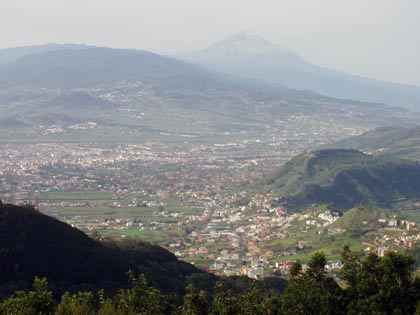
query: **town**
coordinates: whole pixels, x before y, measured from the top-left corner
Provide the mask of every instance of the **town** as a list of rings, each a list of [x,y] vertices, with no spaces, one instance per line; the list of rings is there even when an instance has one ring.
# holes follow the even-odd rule
[[[298,153],[315,147],[323,142],[312,139],[302,140],[238,140],[226,143],[204,144],[179,144],[175,147],[161,142],[127,143],[6,143],[0,145],[1,195],[5,202],[34,204],[41,211],[97,237],[140,238],[167,248],[179,258],[218,275],[245,275],[254,278],[276,275],[287,276],[294,261],[299,260],[303,262],[328,239],[325,245],[327,256],[331,258],[327,266],[332,273],[340,269],[339,251],[350,240],[344,237],[346,230],[335,225],[343,214],[324,206],[315,206],[300,213],[290,212],[269,194],[259,194],[252,191],[252,185],[266,172],[274,169]],[[420,235],[415,222],[392,217],[384,217],[365,225],[375,224],[378,232],[357,240],[351,239],[354,250],[375,250],[381,255],[388,250],[415,247]],[[420,204],[411,204],[416,209]]]

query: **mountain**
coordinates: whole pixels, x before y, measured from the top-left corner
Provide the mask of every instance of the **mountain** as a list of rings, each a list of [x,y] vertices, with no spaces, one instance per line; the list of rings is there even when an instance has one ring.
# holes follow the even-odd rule
[[[148,279],[150,283],[166,292],[183,290],[188,282],[197,279],[212,288],[215,277],[188,264],[177,260],[175,256],[161,247],[140,241],[128,240],[122,241],[110,240],[102,242],[93,240],[79,230],[48,216],[44,215],[30,207],[0,204],[0,292],[5,292],[9,289],[22,288],[31,283],[36,276],[47,277],[51,285],[68,290],[73,287],[83,287],[104,288],[112,290],[127,285],[127,271],[132,270],[136,273],[144,273]]]
[[[405,198],[413,199],[420,198],[420,165],[415,162],[405,160],[381,158],[367,155],[355,150],[334,149],[330,150],[322,150],[300,154],[272,173],[264,177],[259,188],[263,192],[270,192],[290,208],[298,209],[311,204],[326,204],[338,209],[347,210],[361,204],[372,204],[388,208],[392,207],[395,201]]]
[[[191,52],[178,55],[180,59],[204,66],[215,70],[246,78],[252,78],[279,83],[290,88],[302,90],[309,90],[332,97],[387,104],[397,106],[403,106],[420,110],[420,87],[416,86],[397,84],[370,79],[333,70],[311,64],[295,53],[285,48],[272,44],[248,31],[227,38],[201,51]]]
[[[58,44],[53,43],[49,44],[32,46],[26,46],[11,48],[4,49],[0,49],[0,65],[15,62],[24,57],[29,55],[46,53],[47,52],[59,50],[77,50],[86,48],[88,47],[84,45],[72,44]]]
[[[229,141],[235,137],[257,139],[267,138],[272,140],[272,135],[279,135],[283,137],[328,138],[346,137],[355,131],[396,124],[417,125],[420,118],[420,114],[405,109],[326,97],[313,92],[289,89],[276,83],[242,79],[214,72],[199,66],[144,51],[85,46],[83,49],[63,49],[27,55],[14,62],[0,65],[0,117],[5,123],[0,125],[0,140],[9,141],[23,139],[57,141],[123,140],[154,139],[159,141],[167,135],[184,141],[187,135],[192,142],[210,138],[229,137]],[[268,43],[266,51],[271,47]]]
[[[123,50],[95,47],[87,47],[83,49],[63,49],[27,55],[12,63],[0,65],[0,88],[4,88],[16,86],[25,86],[49,88],[74,88],[87,87],[125,80],[150,80],[196,72],[206,72],[200,67],[183,63],[173,59],[153,54],[145,51],[129,50]]]
[[[362,134],[362,135],[349,138],[331,144],[330,147],[339,148],[351,148],[370,152],[374,154],[408,159],[420,161],[420,127],[405,128],[401,127],[384,127],[380,128],[377,128]]]
[[[209,64],[215,67],[220,63],[226,63],[230,67],[227,69],[234,69],[235,66],[238,66],[237,71],[246,70],[239,66],[246,62],[251,61],[255,62],[262,57],[269,58],[265,60],[260,60],[260,62],[266,62],[265,66],[269,67],[272,60],[275,59],[284,67],[297,66],[305,65],[305,60],[297,54],[285,48],[273,44],[261,38],[249,31],[238,34],[234,35],[212,45],[203,51],[191,52],[180,55],[182,59],[191,60],[197,59],[202,63]],[[241,76],[247,75],[244,71]]]

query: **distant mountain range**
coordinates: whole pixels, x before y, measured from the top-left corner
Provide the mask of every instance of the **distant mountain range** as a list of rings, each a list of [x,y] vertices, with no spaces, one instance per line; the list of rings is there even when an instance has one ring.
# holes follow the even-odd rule
[[[78,140],[83,139],[138,139],[144,137],[161,140],[162,133],[177,137],[217,137],[238,134],[245,132],[254,138],[279,134],[288,137],[299,135],[330,137],[343,137],[353,130],[365,130],[381,126],[400,124],[416,125],[420,119],[420,114],[400,108],[394,108],[378,104],[358,102],[327,97],[313,92],[289,89],[277,83],[236,77],[212,71],[200,66],[144,51],[73,45],[46,45],[17,50],[13,55],[8,49],[9,62],[0,63],[0,137],[8,140],[19,137],[43,140],[51,135],[58,139]],[[78,132],[77,126],[69,131],[67,127],[94,121],[96,127],[82,133]],[[55,128],[51,134],[50,125],[57,125],[61,128]],[[0,50],[0,56],[6,54]]]
[[[61,50],[77,50],[89,47],[85,45],[71,44],[60,44],[53,43],[49,44],[32,46],[26,46],[10,48],[0,50],[0,65],[4,64],[13,63],[26,56],[36,54],[40,54],[52,51]]]
[[[120,50],[108,48],[90,47],[84,46],[77,49],[63,45],[61,50],[56,46],[49,50],[50,45],[46,45],[45,52],[28,54],[13,62],[0,65],[0,88],[5,88],[19,86],[25,86],[51,88],[61,88],[65,89],[87,87],[125,80],[154,80],[193,73],[211,73],[198,66],[188,64],[169,58],[144,51],[130,50]],[[41,51],[40,47],[35,51]],[[28,52],[34,50],[29,48]],[[2,52],[0,49],[0,57]]]
[[[413,199],[420,198],[420,165],[415,162],[405,160],[382,158],[366,155],[359,151],[353,150],[337,149],[333,150],[322,150],[300,154],[263,179],[259,188],[260,192],[271,192],[273,196],[279,198],[290,208],[299,209],[312,204],[326,204],[338,209],[346,210],[362,204],[370,204],[383,207],[392,207],[394,202],[403,198]]]
[[[330,147],[339,148],[356,149],[364,151],[368,151],[378,155],[388,156],[408,159],[420,161],[420,127],[405,128],[401,127],[381,127],[367,132],[359,136],[353,137],[336,142],[330,145]]]
[[[309,90],[332,97],[387,104],[397,106],[403,106],[420,110],[420,87],[416,86],[397,84],[380,81],[349,74],[310,64],[297,54],[285,48],[273,44],[248,31],[230,37],[214,44],[204,50],[186,53],[178,55],[180,59],[204,66],[208,68],[244,78],[251,78],[275,82],[294,89]]]

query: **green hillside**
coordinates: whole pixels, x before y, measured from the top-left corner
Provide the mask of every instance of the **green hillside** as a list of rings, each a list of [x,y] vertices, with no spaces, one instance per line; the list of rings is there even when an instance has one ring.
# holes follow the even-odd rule
[[[391,207],[396,199],[407,198],[414,199],[420,197],[420,164],[404,160],[381,158],[367,155],[355,150],[337,149],[333,150],[322,150],[300,154],[272,173],[264,177],[259,184],[258,189],[263,192],[272,192],[274,197],[284,200],[288,207],[297,209],[310,204],[327,204],[339,209],[346,210],[361,204],[373,204],[384,207]]]
[[[186,263],[178,261],[174,255],[162,248],[145,242],[131,240],[98,242],[92,239],[79,230],[48,216],[44,215],[30,207],[21,207],[8,204],[0,204],[0,285],[0,292],[6,292],[10,289],[26,288],[36,276],[47,277],[53,286],[69,288],[75,287],[102,288],[113,290],[127,284],[127,272],[132,269],[136,274],[143,273],[149,280],[151,284],[166,292],[182,291],[189,282],[200,282],[202,287],[210,287],[214,285],[215,277]]]
[[[383,128],[378,128],[358,136],[342,140],[331,145],[331,147],[338,148],[356,149],[366,151],[370,151],[379,155],[403,158],[420,161],[420,127],[407,128],[397,127],[385,127]]]
[[[343,229],[347,231],[358,231],[371,229],[377,227],[381,227],[381,223],[377,220],[384,219],[387,217],[386,215],[370,208],[360,206],[360,207],[353,208],[344,213],[342,217],[332,224],[333,227],[339,228]]]

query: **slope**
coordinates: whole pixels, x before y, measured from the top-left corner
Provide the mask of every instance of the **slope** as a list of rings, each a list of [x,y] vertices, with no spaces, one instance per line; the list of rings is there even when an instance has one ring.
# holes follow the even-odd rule
[[[285,201],[288,207],[298,209],[312,203],[327,204],[342,210],[346,210],[361,204],[374,204],[384,207],[391,207],[396,199],[407,198],[420,198],[420,165],[414,162],[403,160],[379,158],[367,155],[355,150],[337,150],[323,150],[306,153],[299,155],[262,180],[260,190],[266,192],[271,192],[275,196]]]
[[[308,89],[326,95],[339,98],[350,99],[368,102],[374,102],[420,109],[420,87],[390,83],[347,74],[311,64],[307,62],[297,54],[285,48],[270,43],[248,31],[230,37],[214,44],[201,51],[187,53],[179,55],[180,59],[202,65],[211,69],[246,78],[252,78],[275,82],[294,89]]]
[[[387,127],[385,128],[378,128],[367,132],[359,136],[353,137],[336,142],[330,145],[330,147],[339,148],[351,148],[371,152],[375,154],[415,160],[420,161],[420,127],[405,128],[401,127]]]
[[[77,50],[65,49],[29,55],[15,62],[0,66],[0,115],[3,122],[0,126],[0,141],[26,140],[47,141],[135,140],[143,138],[165,140],[164,133],[183,141],[185,135],[200,142],[209,138],[241,138],[260,139],[264,137],[272,139],[272,135],[291,137],[315,138],[346,137],[351,132],[392,124],[417,124],[420,115],[401,108],[393,108],[382,105],[329,98],[312,92],[292,90],[275,83],[240,79],[212,72],[201,67],[144,51],[90,47]],[[96,124],[94,128],[81,129],[77,126],[92,122]]]
[[[339,228],[343,229],[350,232],[359,232],[365,230],[370,230],[382,227],[382,224],[378,220],[382,219],[386,219],[388,217],[383,213],[381,213],[373,209],[361,206],[350,209],[344,213],[342,217],[332,224],[332,227]]]
[[[165,77],[184,74],[192,72],[207,72],[198,67],[144,51],[115,49],[95,47],[88,47],[83,49],[67,49],[50,51],[43,53],[27,55],[13,63],[5,64],[0,66],[0,88],[24,85],[25,86],[52,88],[75,88],[92,86],[100,84],[125,80],[155,79]]]
[[[132,270],[136,273],[144,273],[151,283],[166,292],[183,290],[188,280],[196,278],[201,279],[201,284],[214,285],[214,277],[186,263],[178,261],[174,255],[160,247],[139,241],[129,240],[121,242],[115,241],[98,242],[90,238],[82,232],[50,217],[44,215],[30,207],[21,207],[8,204],[0,204],[0,281],[3,292],[10,288],[21,288],[32,282],[35,276],[46,277],[52,285],[61,288],[81,287],[106,288],[112,290],[127,284],[127,270]]]
[[[61,50],[67,49],[76,50],[87,48],[88,47],[84,45],[72,44],[62,44],[50,43],[50,44],[16,47],[12,48],[0,49],[0,65],[15,62],[24,57],[35,54],[40,54],[52,51]]]

